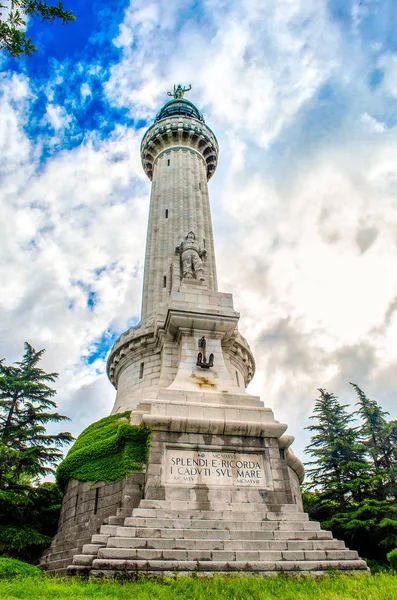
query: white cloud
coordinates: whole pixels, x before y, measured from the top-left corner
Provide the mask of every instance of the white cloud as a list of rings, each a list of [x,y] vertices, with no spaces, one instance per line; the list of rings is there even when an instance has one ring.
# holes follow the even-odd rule
[[[81,85],[80,89],[80,93],[82,97],[83,100],[92,96],[92,93],[89,85],[87,85],[89,84],[85,82]]]
[[[53,129],[57,132],[61,129],[65,129],[69,125],[73,118],[67,112],[63,106],[56,105],[52,104],[48,104],[46,111],[46,116],[51,125]]]
[[[363,113],[360,117],[361,120],[363,124],[367,125],[370,131],[372,131],[376,133],[382,133],[384,132],[386,128],[384,123],[380,122],[376,119],[367,113]]]
[[[386,52],[379,59],[378,64],[379,68],[383,69],[384,76],[383,80],[382,85],[386,92],[395,98],[397,97],[397,54]]]
[[[27,119],[25,112],[30,100],[28,81],[25,76],[4,72],[0,78],[0,84],[4,90],[0,100],[0,148],[3,159],[0,165],[0,170],[3,187],[3,193],[7,194],[17,191],[20,181],[27,176],[26,169],[29,169],[34,151],[30,142],[26,137],[23,130]],[[16,175],[22,165],[23,172]]]

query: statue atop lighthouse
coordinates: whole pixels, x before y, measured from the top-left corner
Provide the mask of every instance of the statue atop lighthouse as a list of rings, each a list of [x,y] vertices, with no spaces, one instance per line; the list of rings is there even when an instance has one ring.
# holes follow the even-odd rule
[[[171,96],[176,99],[180,99],[184,98],[184,94],[192,89],[191,85],[188,86],[190,87],[184,87],[180,84],[176,85],[174,85],[174,89],[173,93],[168,91],[166,95]]]

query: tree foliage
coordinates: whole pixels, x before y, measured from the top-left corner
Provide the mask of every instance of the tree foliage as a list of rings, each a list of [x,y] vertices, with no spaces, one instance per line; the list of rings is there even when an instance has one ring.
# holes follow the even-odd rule
[[[56,381],[57,373],[47,373],[37,366],[45,351],[37,351],[29,344],[25,342],[25,352],[21,361],[9,366],[0,361],[0,489],[25,487],[25,482],[40,475],[47,475],[55,472],[54,467],[62,457],[62,446],[72,441],[73,437],[67,431],[52,435],[45,429],[49,423],[70,420],[54,411],[56,404],[52,399],[56,393],[48,384]]]
[[[357,550],[363,557],[384,561],[388,552],[397,546],[397,517],[396,484],[397,453],[396,448],[397,423],[386,419],[388,414],[375,401],[368,399],[364,392],[355,384],[351,384],[357,393],[357,410],[349,411],[348,406],[340,403],[337,397],[323,389],[319,389],[320,395],[316,402],[311,419],[315,422],[307,428],[313,433],[306,451],[312,459],[308,464],[306,490],[303,495],[304,505],[311,518],[319,520],[324,528],[332,530],[335,536],[345,540],[349,547]]]
[[[4,49],[12,58],[18,58],[24,54],[29,57],[37,50],[31,38],[27,36],[24,30],[28,17],[38,17],[43,21],[47,21],[51,23],[56,19],[60,19],[63,24],[76,20],[71,11],[65,10],[61,1],[59,0],[56,5],[48,5],[46,0],[3,0],[0,4],[0,50]]]
[[[310,468],[306,471],[309,481],[308,488],[319,487],[326,491],[328,498],[343,503],[346,495],[350,493],[355,499],[360,500],[364,498],[370,481],[369,473],[369,466],[365,459],[365,450],[357,439],[357,428],[352,426],[355,414],[348,414],[346,405],[341,405],[336,396],[320,388],[320,397],[316,400],[313,415],[309,418],[316,423],[306,428],[313,433],[310,442],[305,451],[313,457],[312,461],[306,463]]]
[[[57,526],[62,499],[62,492],[55,483],[47,482],[39,485],[32,485],[22,490],[0,490],[0,554],[6,555],[31,562],[36,559],[39,555],[50,543],[57,530]]]
[[[389,413],[383,411],[376,401],[369,399],[361,389],[355,384],[351,383],[357,394],[358,398],[358,415],[362,418],[362,423],[359,434],[360,441],[365,450],[367,456],[371,466],[371,474],[373,485],[373,493],[375,497],[381,500],[391,496],[397,499],[397,420],[389,421],[385,418]]]
[[[25,350],[22,360],[11,365],[7,365],[0,360],[0,553],[28,560],[35,558],[39,550],[48,545],[56,530],[62,495],[57,485],[52,483],[38,484],[38,477],[55,472],[54,468],[62,457],[61,447],[74,439],[68,431],[54,434],[47,433],[47,424],[60,422],[68,419],[55,411],[56,405],[53,399],[56,392],[48,384],[56,381],[57,373],[47,373],[38,366],[45,350],[37,351],[29,344],[25,342]]]
[[[391,566],[396,572],[397,570],[397,547],[387,554],[387,559]]]

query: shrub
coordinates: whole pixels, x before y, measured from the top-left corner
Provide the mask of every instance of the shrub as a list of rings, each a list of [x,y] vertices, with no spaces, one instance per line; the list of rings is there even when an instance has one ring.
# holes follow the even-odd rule
[[[111,481],[118,481],[131,474],[142,470],[143,465],[147,462],[151,430],[145,425],[134,426],[129,423],[130,410],[120,414],[112,415],[92,424],[81,433],[69,451],[66,457],[59,465],[56,476],[59,486],[63,489],[71,478],[86,482]]]
[[[395,550],[390,551],[387,555],[387,559],[393,569],[397,571],[397,548],[393,549]]]
[[[43,575],[42,571],[38,568],[32,565],[18,560],[13,558],[5,557],[0,557],[0,579],[10,578],[20,576],[26,577],[27,576],[41,576]]]
[[[366,499],[359,503],[354,501],[350,498],[345,499],[343,506],[327,498],[327,491],[323,493],[317,492],[310,494],[304,493],[304,505],[311,519],[320,521],[322,528],[331,530],[336,538],[344,540],[349,548],[358,551],[359,555],[367,559],[372,559],[386,563],[386,555],[397,546],[397,504],[384,500]]]
[[[56,484],[48,482],[34,487],[28,487],[24,489],[14,490],[10,489],[0,490],[0,554],[15,558],[24,561],[33,562],[37,559],[44,548],[50,544],[52,536],[56,533],[62,497],[62,493]]]

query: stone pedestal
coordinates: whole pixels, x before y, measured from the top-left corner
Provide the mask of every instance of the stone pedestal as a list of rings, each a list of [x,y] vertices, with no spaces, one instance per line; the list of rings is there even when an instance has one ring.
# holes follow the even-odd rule
[[[92,543],[84,546],[81,555],[75,555],[68,570],[71,574],[84,572],[99,577],[132,577],[139,573],[154,576],[166,576],[199,572],[203,574],[245,572],[267,575],[279,572],[306,572],[320,575],[332,569],[367,573],[366,563],[359,558],[356,552],[346,549],[344,543],[333,539],[331,532],[321,530],[318,523],[310,522],[302,507],[297,469],[300,464],[289,449],[284,447],[290,440],[272,437],[167,431],[158,429],[153,432],[151,449],[147,471],[144,498],[130,516],[123,519],[110,518],[100,534],[93,536]]]

